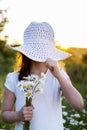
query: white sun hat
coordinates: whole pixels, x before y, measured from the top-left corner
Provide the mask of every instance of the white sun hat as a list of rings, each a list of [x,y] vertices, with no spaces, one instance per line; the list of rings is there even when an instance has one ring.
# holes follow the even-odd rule
[[[24,34],[24,41],[23,45],[16,47],[12,47],[12,49],[13,49],[20,52],[29,58],[35,61],[41,62],[45,62],[48,58],[51,58],[58,61],[58,60],[62,60],[70,56],[70,54],[66,52],[60,50],[55,47],[54,31],[53,30],[51,26],[46,22],[31,22],[27,28],[25,29]]]

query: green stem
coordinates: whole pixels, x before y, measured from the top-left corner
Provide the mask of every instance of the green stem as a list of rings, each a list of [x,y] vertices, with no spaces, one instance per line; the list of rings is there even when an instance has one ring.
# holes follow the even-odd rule
[[[23,130],[30,130],[30,121],[25,121],[24,123]],[[26,106],[31,106],[32,104],[32,98],[30,98],[26,97]]]
[[[38,81],[35,86],[32,93],[31,97],[33,97],[34,93],[36,88],[40,82]]]
[[[31,98],[26,97],[26,106],[31,106],[32,104],[32,98],[30,97]]]

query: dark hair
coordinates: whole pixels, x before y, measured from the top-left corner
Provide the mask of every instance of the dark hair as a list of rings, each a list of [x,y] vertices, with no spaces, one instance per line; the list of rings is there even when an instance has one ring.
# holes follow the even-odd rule
[[[26,75],[30,74],[31,60],[32,59],[27,58],[24,54],[20,53],[18,53],[16,57],[16,64],[14,68],[14,70],[15,70],[19,72],[19,76],[18,79],[21,80],[23,79],[23,76],[28,76]]]

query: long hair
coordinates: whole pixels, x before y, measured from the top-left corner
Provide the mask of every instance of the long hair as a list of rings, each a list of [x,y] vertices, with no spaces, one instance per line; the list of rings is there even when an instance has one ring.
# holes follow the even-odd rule
[[[18,80],[22,80],[23,78],[23,76],[28,76],[26,75],[30,74],[31,63],[31,59],[27,58],[26,56],[21,53],[17,53],[16,60],[16,65],[14,66],[14,70],[19,72]]]

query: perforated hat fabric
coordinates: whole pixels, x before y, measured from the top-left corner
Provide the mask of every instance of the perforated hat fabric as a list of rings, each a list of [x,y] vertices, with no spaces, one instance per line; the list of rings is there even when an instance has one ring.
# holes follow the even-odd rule
[[[54,36],[54,32],[52,28],[48,23],[44,22],[38,23],[40,22],[31,22],[27,28],[25,29],[24,34],[24,41],[23,45],[17,47],[13,47],[11,48],[22,53],[29,58],[36,61],[40,62],[44,62],[49,58],[51,58],[55,60],[62,60],[70,56],[70,54],[60,50],[55,47]]]

